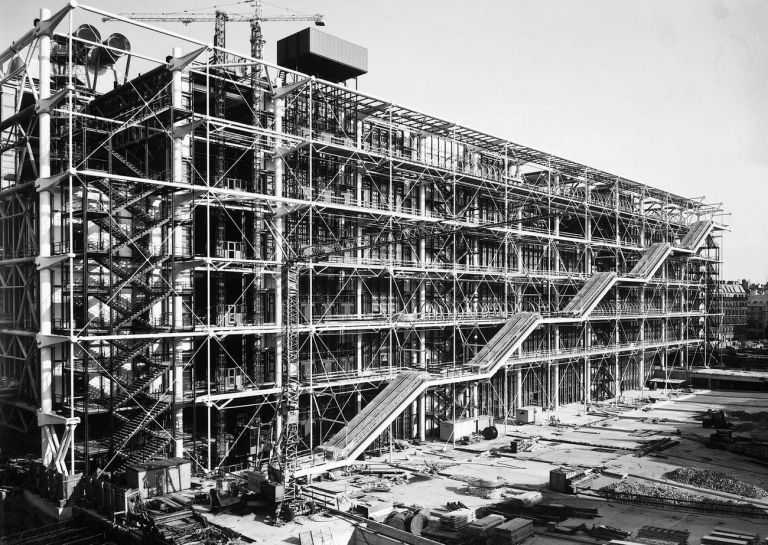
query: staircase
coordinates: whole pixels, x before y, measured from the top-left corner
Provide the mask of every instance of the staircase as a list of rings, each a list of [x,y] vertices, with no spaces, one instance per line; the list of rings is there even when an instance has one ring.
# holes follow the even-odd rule
[[[712,221],[698,221],[692,225],[690,229],[680,242],[679,249],[689,251],[693,253],[697,252],[705,241],[707,237],[711,232],[714,226]]]
[[[326,459],[335,460],[358,457],[371,444],[404,409],[410,405],[425,388],[429,375],[423,372],[410,371],[401,373],[391,382],[348,423],[329,440],[316,448],[325,455]]]
[[[140,318],[140,315],[148,311],[157,302],[166,297],[170,290],[168,289],[154,295],[139,298],[135,298],[130,302],[119,296],[111,297],[109,295],[94,293],[93,297],[118,312],[123,317],[119,321],[112,325],[116,329],[125,325],[129,322],[133,321],[143,325],[145,329],[155,329],[151,323],[144,319]]]
[[[615,272],[599,272],[592,275],[580,290],[566,306],[562,312],[567,315],[578,318],[584,318],[588,316],[617,281],[617,276]]]
[[[133,453],[122,454],[121,451],[125,450],[132,438],[142,431],[148,431],[147,443],[135,451],[137,457],[154,454],[162,447],[158,447],[152,454],[147,454],[147,450],[153,449],[147,448],[143,454],[138,454],[152,442],[150,437],[161,437],[167,433],[163,432],[151,432],[145,428],[170,408],[170,404],[150,397],[143,394],[140,398],[139,410],[130,419],[116,413],[116,417],[124,422],[111,437],[104,438],[101,442],[101,446],[105,449],[109,449],[114,442],[114,452],[119,453],[118,458],[109,465],[110,470],[115,471],[122,467],[126,460],[130,458]]]
[[[150,460],[156,456],[172,441],[172,437],[166,432],[150,432],[144,444],[140,448],[130,452],[121,465],[125,466],[142,464]]]
[[[150,372],[126,386],[122,387],[118,393],[113,398],[113,407],[118,408],[124,405],[131,400],[137,400],[140,396],[144,398],[144,391],[154,382],[159,378],[171,367],[169,361],[162,364],[154,365],[150,368]]]
[[[113,363],[116,367],[120,367],[127,363],[135,358],[139,359],[145,363],[152,364],[152,360],[140,354],[142,351],[152,345],[157,340],[153,339],[144,339],[132,345],[116,340],[110,341],[114,346],[120,350],[119,355],[114,358]]]
[[[505,363],[511,355],[537,327],[542,320],[542,316],[536,313],[524,312],[513,315],[503,326],[467,364],[479,373],[492,374]]]
[[[672,251],[672,246],[668,243],[654,243],[648,247],[639,260],[627,276],[629,278],[638,279],[647,282],[653,277]]]
[[[123,210],[128,210],[137,219],[146,224],[152,223],[156,218],[145,209],[137,204],[145,198],[155,193],[157,189],[155,187],[151,187],[140,193],[129,197],[119,190],[116,190],[114,182],[110,183],[106,178],[89,182],[89,189],[95,189],[111,199],[113,213]],[[110,185],[112,185],[112,190],[110,193]]]
[[[131,339],[129,335],[138,332],[159,332],[162,328],[147,316],[152,308],[166,299],[172,291],[169,285],[153,275],[169,257],[157,255],[150,239],[154,232],[168,223],[172,215],[167,206],[157,206],[157,201],[167,189],[146,183],[112,179],[107,175],[102,179],[88,180],[88,191],[101,193],[110,203],[109,210],[89,211],[87,218],[111,238],[108,251],[92,252],[89,257],[111,275],[108,289],[93,290],[88,294],[108,307],[117,315],[110,325],[112,332],[128,335],[109,341],[113,348],[112,352],[102,352],[94,356],[100,359],[100,372],[109,380],[114,382],[114,394],[110,402],[116,432],[99,440],[114,456],[106,470],[119,474],[127,464],[143,463],[160,453],[171,441],[170,435],[155,423],[172,406],[165,399],[150,393],[151,386],[168,373],[170,362],[151,356],[150,352],[159,338]],[[108,145],[117,173],[139,178],[161,179],[166,173],[156,171],[149,177],[140,160],[126,151],[117,151]],[[117,373],[115,377],[107,370],[124,369],[131,365],[134,369],[134,374]],[[131,216],[120,220],[119,215]]]
[[[148,260],[133,269],[123,266],[118,259],[114,259],[110,260],[108,256],[97,256],[93,259],[106,269],[115,274],[122,281],[114,287],[114,292],[118,292],[129,285],[134,286],[150,296],[159,292],[158,288],[149,284],[142,276],[151,270],[159,267],[168,257],[167,255],[155,260]]]

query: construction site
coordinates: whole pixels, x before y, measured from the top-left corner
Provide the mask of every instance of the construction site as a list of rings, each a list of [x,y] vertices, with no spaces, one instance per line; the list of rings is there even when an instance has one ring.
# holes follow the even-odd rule
[[[167,19],[120,16],[72,1],[57,12],[45,10],[1,52],[0,167],[0,463],[0,543],[296,543],[307,544],[606,543],[757,545],[768,522],[767,419],[767,393],[712,389],[723,313],[719,285],[726,211],[702,198],[686,198],[359,92],[357,80],[368,71],[367,49],[321,31],[322,15],[306,17],[314,25],[277,42],[277,62],[263,61],[260,10],[250,19],[214,13],[215,41],[210,45],[145,22]],[[225,23],[250,22],[252,48],[247,55],[225,47]]]

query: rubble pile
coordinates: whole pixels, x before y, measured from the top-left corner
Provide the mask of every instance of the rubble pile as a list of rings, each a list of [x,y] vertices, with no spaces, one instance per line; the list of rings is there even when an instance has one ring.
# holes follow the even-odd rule
[[[679,468],[664,474],[665,478],[676,482],[738,495],[758,499],[768,496],[768,491],[762,488],[743,481],[735,479],[724,473],[695,468]]]
[[[693,501],[711,501],[711,499],[697,494],[692,494],[690,490],[686,490],[667,485],[659,484],[646,484],[628,481],[613,483],[600,489],[600,492],[604,492],[620,494],[632,494],[667,499]]]

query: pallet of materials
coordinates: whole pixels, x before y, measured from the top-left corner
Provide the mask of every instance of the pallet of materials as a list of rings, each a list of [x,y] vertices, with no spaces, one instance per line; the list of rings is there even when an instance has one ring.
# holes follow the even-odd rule
[[[362,516],[367,519],[379,522],[384,522],[388,516],[393,510],[393,503],[390,501],[386,501],[373,496],[365,496],[354,501],[354,508]]]
[[[631,537],[631,533],[622,529],[606,525],[594,525],[590,528],[587,528],[584,524],[584,531],[591,537],[603,540],[616,540],[620,541]],[[651,545],[672,545],[670,544],[655,543]]]
[[[467,539],[464,537],[459,537],[458,532],[448,530],[443,528],[440,523],[436,521],[432,521],[429,525],[422,530],[421,537],[422,537],[436,541],[445,545],[466,545]]]
[[[572,483],[585,475],[585,471],[582,469],[569,469],[560,467],[562,468],[551,469],[549,476],[549,488],[554,491],[562,493],[574,493]]]
[[[494,528],[504,523],[505,519],[502,515],[495,514],[491,514],[474,521],[465,526],[459,531],[459,535],[469,538],[487,537],[491,535],[493,528]]]
[[[545,525],[550,522],[555,523],[559,523],[571,518],[578,518],[591,519],[599,516],[598,508],[571,506],[551,503],[528,506],[523,505],[513,500],[487,506],[483,510],[484,513],[492,513],[499,514],[509,517],[526,517]]]
[[[350,496],[359,494],[360,489],[343,483],[322,482],[324,483],[315,483],[309,486],[303,488],[301,494],[306,500],[314,502],[318,506],[334,509],[346,512],[351,509],[353,505]]]
[[[514,518],[497,526],[492,529],[491,536],[488,541],[489,545],[513,545],[524,542],[529,537],[533,535],[533,523],[531,519],[518,518]]]
[[[688,541],[690,534],[688,530],[679,530],[662,528],[650,526],[645,526],[637,531],[637,538],[643,542],[648,543],[648,540],[664,541],[673,545],[688,545]]]
[[[701,541],[702,545],[757,545],[759,539],[757,535],[752,533],[746,532],[739,530],[724,528],[710,530],[709,534],[703,536]]]
[[[475,509],[460,509],[452,511],[439,515],[440,519],[440,526],[446,530],[457,531],[463,528],[475,520]]]

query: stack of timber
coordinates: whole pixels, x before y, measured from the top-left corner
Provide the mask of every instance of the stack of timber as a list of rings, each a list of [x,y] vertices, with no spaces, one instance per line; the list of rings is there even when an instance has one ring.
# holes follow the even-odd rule
[[[393,510],[393,505],[391,501],[387,501],[373,496],[365,496],[355,501],[355,510],[362,515],[365,519],[374,520],[378,522],[384,522]]]
[[[360,495],[361,489],[346,482],[342,481],[325,481],[312,484],[302,488],[302,496],[318,505],[326,508],[337,509],[341,511],[347,511],[352,508],[351,497],[355,497]]]
[[[505,519],[503,516],[496,514],[491,514],[472,522],[460,530],[459,535],[470,539],[485,538],[490,536],[494,528],[504,523]]]
[[[440,524],[443,529],[455,531],[460,530],[472,522],[476,521],[475,514],[475,510],[467,508],[465,509],[459,509],[440,515]]]
[[[598,508],[571,506],[553,503],[530,505],[525,505],[513,499],[511,500],[482,508],[483,513],[493,513],[500,514],[506,517],[526,517],[534,520],[538,524],[558,523],[574,517],[589,519],[594,518],[599,516]]]
[[[493,528],[491,537],[488,541],[489,545],[515,545],[524,541],[533,534],[533,522],[529,519],[519,518],[515,518]]]
[[[678,440],[667,437],[660,439],[650,441],[645,444],[635,456],[641,457],[656,452],[661,452],[679,444]]]
[[[690,534],[688,530],[679,530],[655,527],[651,526],[646,526],[637,531],[637,541],[648,543],[654,543],[662,541],[670,543],[674,545],[688,545],[688,541]]]
[[[702,537],[701,545],[756,545],[759,541],[759,537],[755,534],[734,529],[724,528],[710,530],[710,533]]]

